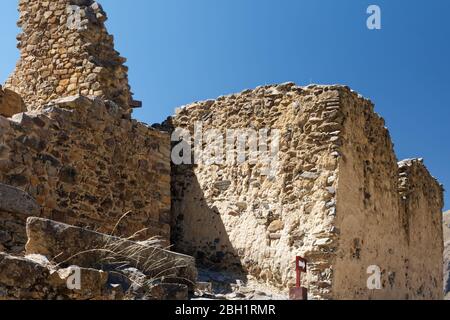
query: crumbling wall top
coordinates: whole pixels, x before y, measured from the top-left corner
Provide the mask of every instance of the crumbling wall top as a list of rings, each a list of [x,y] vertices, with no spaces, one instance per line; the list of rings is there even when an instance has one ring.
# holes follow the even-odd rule
[[[127,76],[128,69],[124,64],[126,60],[114,48],[113,36],[109,35],[104,24],[107,17],[100,4],[93,0],[19,0],[19,7],[20,17],[17,25],[22,28],[22,33],[17,36],[20,53],[20,58],[13,73],[7,81],[5,87],[19,93],[23,98],[29,110],[37,109],[55,99],[78,94],[98,97],[115,102],[128,114],[133,103]]]

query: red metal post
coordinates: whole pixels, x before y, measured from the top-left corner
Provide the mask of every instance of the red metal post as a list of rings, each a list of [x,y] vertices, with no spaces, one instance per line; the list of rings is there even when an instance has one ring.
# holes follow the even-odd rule
[[[303,287],[301,287],[301,274],[302,272],[306,273],[307,271],[307,260],[301,257],[297,257],[296,260],[296,286],[295,288],[291,288],[290,293],[290,300],[307,300],[307,289]]]

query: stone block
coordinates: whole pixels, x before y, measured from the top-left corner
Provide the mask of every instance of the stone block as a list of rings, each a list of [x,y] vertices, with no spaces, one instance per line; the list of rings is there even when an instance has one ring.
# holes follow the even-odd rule
[[[148,243],[141,243],[127,240],[49,220],[40,218],[30,217],[27,222],[27,228],[28,242],[26,246],[26,254],[41,254],[64,266],[76,265],[86,268],[109,268],[119,262],[121,264],[125,261],[128,267],[134,267],[149,276],[164,277],[168,279],[177,279],[193,286],[197,279],[197,271],[194,258],[166,250]]]
[[[70,278],[74,273],[73,268],[59,269],[45,265],[45,260],[14,256],[4,253],[0,253],[0,300],[113,300],[120,299],[125,295],[121,288],[114,286],[108,282],[108,274],[102,271],[93,269],[79,268],[80,280],[79,287],[75,288],[69,288]]]
[[[27,193],[17,188],[0,183],[0,211],[14,213],[26,216],[39,216],[41,208],[37,202]]]
[[[41,212],[41,208],[33,198],[25,192],[12,186],[5,185],[0,183],[0,251],[6,251],[10,253],[21,253],[24,249],[26,241],[26,232],[25,234],[26,219],[31,216],[38,216]]]
[[[25,105],[20,95],[9,89],[3,89],[0,85],[0,115],[9,118],[16,114],[24,112],[27,110]]]

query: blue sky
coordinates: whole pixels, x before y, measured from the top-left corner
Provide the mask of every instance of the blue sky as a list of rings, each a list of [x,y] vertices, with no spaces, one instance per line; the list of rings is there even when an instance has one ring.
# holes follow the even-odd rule
[[[385,118],[396,146],[398,159],[423,157],[432,174],[450,189],[450,23],[450,0],[413,1],[397,0],[203,0],[134,0],[125,2],[116,0],[102,0],[102,4],[109,16],[108,26],[111,33],[115,35],[116,47],[128,60],[130,81],[136,99],[144,101],[144,108],[133,115],[138,119],[148,123],[160,122],[172,113],[175,107],[195,101],[211,98],[264,84],[293,81],[301,85],[312,83],[329,84],[346,84],[375,102],[377,111]],[[0,15],[0,36],[3,44],[0,53],[0,84],[13,69],[18,54],[16,47],[16,0],[3,0]],[[372,32],[366,28],[366,9],[371,4],[378,4],[382,11],[382,30]],[[446,208],[450,210],[450,195],[446,193]]]

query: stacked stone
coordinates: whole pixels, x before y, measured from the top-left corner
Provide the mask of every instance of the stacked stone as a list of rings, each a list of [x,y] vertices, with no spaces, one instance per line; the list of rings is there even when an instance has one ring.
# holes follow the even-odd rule
[[[339,247],[334,262],[333,295],[334,299],[442,299],[442,293],[439,289],[442,275],[442,232],[437,231],[443,223],[431,217],[440,215],[443,204],[441,187],[422,164],[422,175],[414,176],[414,184],[426,184],[436,195],[426,199],[421,190],[413,187],[410,196],[418,204],[409,218],[409,224],[414,226],[414,239],[423,239],[421,243],[410,241],[407,225],[402,217],[404,211],[399,200],[402,196],[399,187],[400,172],[390,135],[385,126],[384,120],[375,113],[373,104],[368,100],[348,90],[342,90],[340,96],[342,111],[345,116],[345,129],[342,133],[343,144],[341,148],[342,160],[339,166],[339,179],[337,193],[337,214],[336,227],[339,231]],[[375,265],[381,273],[382,290],[368,290],[368,268],[373,275]],[[428,252],[426,262],[420,252]]]
[[[27,194],[21,190],[7,185],[0,184],[0,252],[7,252],[17,254],[19,254],[23,252],[27,239],[25,229],[26,219],[31,216],[39,216],[41,212],[40,206]]]
[[[122,119],[120,109],[116,104],[98,99],[92,100],[79,96],[57,100],[39,111],[18,114],[9,119],[0,116],[0,181],[28,192],[43,208],[42,216],[51,219],[108,233],[112,232],[117,222],[116,235],[130,236],[139,231],[138,239],[146,239],[153,236],[160,236],[167,245],[170,235],[170,142],[169,136],[134,120]]]
[[[20,18],[18,24],[24,31],[18,37],[18,46],[21,56],[14,72],[4,85],[22,95],[29,110],[36,109],[57,98],[79,94],[100,97],[113,101],[119,105],[125,114],[130,114],[131,95],[127,77],[127,67],[122,64],[126,61],[114,49],[113,37],[107,33],[104,23],[107,18],[101,6],[93,0],[20,0],[19,4]]]
[[[399,162],[399,174],[400,216],[408,244],[408,257],[421,257],[426,251],[426,256],[421,259],[413,259],[409,258],[407,264],[409,270],[423,270],[419,277],[414,280],[420,282],[416,287],[410,286],[411,296],[417,296],[430,299],[436,298],[432,288],[427,284],[434,283],[437,289],[444,280],[443,277],[444,272],[441,267],[446,268],[443,264],[439,263],[442,259],[442,252],[444,252],[443,226],[442,219],[442,210],[444,201],[443,196],[443,188],[434,177],[432,177],[423,162],[423,159],[411,159]],[[431,248],[429,244],[434,244]],[[430,263],[433,260],[435,264]],[[412,272],[408,275],[412,276]]]
[[[442,298],[442,233],[439,229],[443,223],[438,220],[443,205],[442,190],[423,165],[410,179],[411,193],[408,197],[415,206],[408,218],[414,227],[414,240],[409,240],[409,232],[402,217],[402,207],[399,202],[399,170],[391,139],[383,119],[377,115],[371,102],[344,86],[311,86],[304,88],[289,83],[276,86],[266,86],[213,100],[195,103],[181,108],[170,122],[174,128],[186,128],[193,134],[195,122],[202,121],[203,130],[217,129],[225,135],[227,129],[243,128],[281,130],[281,140],[278,169],[273,180],[263,175],[261,163],[246,162],[240,165],[219,164],[211,165],[207,164],[172,166],[172,214],[174,218],[172,237],[175,247],[182,252],[195,255],[201,263],[251,274],[258,279],[285,289],[295,284],[295,256],[304,256],[308,261],[309,272],[304,278],[312,299],[438,299]],[[368,290],[367,285],[367,268],[373,265],[380,266],[382,273],[383,290]],[[426,261],[416,248],[429,253]]]
[[[188,128],[192,132],[195,121],[202,121],[204,129],[218,129],[225,135],[227,129],[250,128],[258,130],[266,128],[281,130],[279,169],[274,180],[262,174],[263,165],[247,163],[235,166],[220,165],[173,166],[173,214],[176,220],[173,238],[177,249],[197,256],[204,263],[213,263],[247,272],[261,279],[283,288],[295,284],[295,255],[305,256],[309,261],[310,272],[307,279],[313,297],[327,297],[331,288],[332,271],[330,263],[336,238],[334,223],[336,213],[335,200],[341,131],[344,118],[339,109],[339,91],[333,87],[315,87],[301,88],[292,83],[273,86],[266,86],[210,101],[195,103],[180,109],[172,121],[174,127]]]

